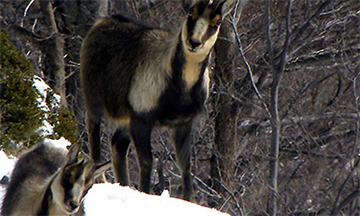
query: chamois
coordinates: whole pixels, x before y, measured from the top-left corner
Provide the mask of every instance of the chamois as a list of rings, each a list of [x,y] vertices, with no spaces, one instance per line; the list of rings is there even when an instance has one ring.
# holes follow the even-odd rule
[[[152,168],[152,156],[150,139],[152,128],[156,126],[166,126],[175,129],[173,135],[177,158],[181,169],[182,179],[183,198],[187,200],[193,200],[190,157],[191,143],[190,134],[194,118],[204,110],[204,105],[209,93],[209,73],[207,68],[209,63],[209,53],[217,39],[221,23],[226,15],[232,10],[236,0],[224,0],[212,1],[208,0],[199,2],[192,6],[189,14],[177,34],[164,29],[156,28],[124,16],[118,15],[102,18],[95,23],[85,38],[81,50],[81,72],[82,84],[87,111],[87,126],[91,155],[95,162],[100,162],[100,129],[101,119],[104,114],[117,124],[117,128],[111,140],[112,157],[115,180],[122,185],[129,185],[129,181],[126,155],[132,137],[138,157],[140,169],[140,190],[149,193],[150,189],[150,176]]]
[[[81,203],[88,190],[93,186],[94,176],[106,170],[111,165],[110,161],[97,167],[90,157],[84,155],[80,161],[80,144],[75,144],[68,150],[56,147],[47,141],[43,141],[34,148],[20,156],[11,175],[10,182],[7,188],[1,209],[1,215],[68,215],[76,213],[79,209]]]

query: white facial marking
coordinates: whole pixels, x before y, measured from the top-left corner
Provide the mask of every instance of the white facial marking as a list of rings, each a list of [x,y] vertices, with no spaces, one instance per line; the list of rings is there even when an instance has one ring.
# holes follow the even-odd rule
[[[194,27],[194,32],[191,39],[201,42],[203,42],[202,39],[203,37],[206,33],[208,29],[208,21],[204,18],[199,18],[196,23]],[[199,48],[201,48],[202,45],[201,44]]]

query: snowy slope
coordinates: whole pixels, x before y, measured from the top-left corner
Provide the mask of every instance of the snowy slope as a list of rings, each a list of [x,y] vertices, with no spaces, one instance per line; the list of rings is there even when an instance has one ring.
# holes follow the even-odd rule
[[[150,195],[136,191],[130,188],[107,183],[108,184],[96,184],[89,192],[85,200],[85,210],[88,216],[107,215],[114,215],[115,213],[119,215],[141,215],[172,216],[225,216],[229,214],[221,213],[216,210],[204,207],[179,199],[169,197],[168,191],[163,192],[162,196]]]
[[[87,216],[111,215],[134,216],[139,215],[174,216],[225,216],[229,214],[222,213],[214,209],[204,207],[179,199],[169,197],[169,193],[166,191],[160,196],[147,194],[139,192],[128,187],[124,187],[114,184],[107,183],[105,184],[95,184],[88,193],[85,199],[85,211]],[[16,160],[7,157],[4,152],[0,151],[0,179],[5,175],[9,175],[14,165]],[[55,145],[62,148],[70,143],[64,139],[61,139],[56,141],[46,140],[51,144]],[[5,190],[0,184],[0,207]]]

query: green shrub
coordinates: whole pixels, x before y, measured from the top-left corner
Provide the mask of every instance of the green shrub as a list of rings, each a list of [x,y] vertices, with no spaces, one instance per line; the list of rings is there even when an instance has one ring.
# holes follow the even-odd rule
[[[0,30],[0,35],[0,117],[0,148],[5,150],[9,153],[15,153],[16,149],[22,146],[27,147],[36,142],[40,139],[37,130],[42,124],[43,111],[38,106],[37,97],[37,93],[33,86],[33,82],[34,70],[31,63],[25,59],[19,51],[12,45],[8,36],[4,30]]]
[[[77,123],[75,118],[72,112],[68,109],[58,105],[60,104],[51,105],[49,104],[55,101],[53,94],[50,93],[52,92],[48,92],[48,97],[47,103],[49,107],[52,107],[48,113],[47,117],[47,121],[53,126],[54,133],[52,135],[48,136],[49,138],[58,139],[62,137],[64,137],[69,141],[74,144],[77,140],[77,136],[76,132],[77,128]]]
[[[0,31],[0,150],[2,149],[9,154],[16,155],[19,150],[30,147],[42,139],[47,138],[57,139],[64,137],[72,143],[76,142],[77,138],[76,132],[77,128],[75,119],[72,113],[66,108],[61,106],[57,100],[54,91],[49,87],[45,89],[46,92],[42,94],[34,87],[34,78],[35,72],[30,61],[27,61],[24,57],[12,44],[6,32],[3,30]],[[45,120],[53,127],[49,134],[40,130]],[[41,104],[41,101],[46,103]]]

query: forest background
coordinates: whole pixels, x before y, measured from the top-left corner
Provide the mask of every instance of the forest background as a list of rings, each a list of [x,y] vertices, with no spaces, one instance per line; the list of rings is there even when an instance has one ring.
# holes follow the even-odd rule
[[[197,203],[216,208],[234,215],[324,215],[360,215],[360,17],[360,0],[237,0],[236,6],[221,28],[221,33],[212,53],[211,64],[211,94],[206,106],[206,111],[199,120],[194,131],[193,172]],[[73,142],[82,142],[84,149],[88,152],[84,104],[79,76],[79,51],[84,37],[97,18],[119,13],[165,28],[174,29],[180,25],[192,0],[167,1],[163,0],[52,0],[2,0],[0,4],[1,41],[0,88],[0,148],[13,155],[32,145],[45,136],[64,137]],[[179,196],[180,179],[172,144],[169,139],[170,131],[157,129],[152,133],[154,162],[152,192],[158,195],[165,188],[171,191],[172,196]],[[104,120],[102,139],[104,160],[110,158],[109,143],[114,127]],[[129,164],[134,187],[137,187],[138,169],[135,150],[131,148],[129,152]],[[32,85],[41,78],[50,86],[47,95],[39,96]],[[38,132],[44,121],[52,125],[54,130],[48,133]],[[112,174],[109,170],[106,179],[113,181]]]

